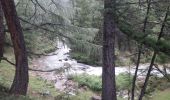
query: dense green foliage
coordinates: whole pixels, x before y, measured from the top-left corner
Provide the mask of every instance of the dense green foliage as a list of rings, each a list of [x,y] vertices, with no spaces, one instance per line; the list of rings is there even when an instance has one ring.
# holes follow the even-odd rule
[[[122,73],[120,74],[116,77],[117,90],[119,91],[124,90],[130,90],[131,89],[132,75],[131,75],[128,73]]]
[[[73,78],[74,81],[78,82],[79,86],[81,87],[86,86],[90,88],[91,90],[96,91],[101,91],[102,87],[102,82],[101,77],[97,76],[90,75],[86,74],[81,74],[83,75],[74,75],[70,77]],[[132,77],[130,74],[126,73],[121,73],[123,74],[120,74],[117,76],[116,77],[117,90],[119,91],[123,90],[127,90],[130,89],[131,85]]]
[[[96,91],[101,91],[102,87],[101,77],[89,75],[85,74],[81,74],[83,75],[74,75],[70,77],[72,77],[74,81],[78,82],[80,87],[86,86],[90,88],[91,90]]]

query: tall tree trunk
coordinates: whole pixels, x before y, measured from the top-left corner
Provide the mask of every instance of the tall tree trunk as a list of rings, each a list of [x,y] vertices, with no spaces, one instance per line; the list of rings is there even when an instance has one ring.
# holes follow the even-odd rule
[[[138,57],[136,65],[135,73],[133,77],[132,88],[131,93],[132,91],[131,96],[131,100],[134,100],[135,92],[136,83],[137,75],[139,67],[141,56],[142,53],[141,48],[143,47],[139,46],[141,47],[138,47],[139,51],[138,53]]]
[[[15,56],[16,62],[16,68],[15,75],[12,86],[11,85],[10,93],[18,95],[26,95],[27,91],[28,83],[28,63],[26,50],[25,45],[23,34],[20,22],[18,17],[17,14],[15,6],[14,0],[0,0],[4,13],[8,27],[11,36],[12,44],[13,42]]]
[[[132,87],[131,100],[134,100],[135,95],[135,91],[136,83],[137,75],[140,63],[141,56],[142,52],[142,45],[141,45],[137,48],[139,49],[137,63],[136,62],[136,67],[135,74],[133,78]],[[149,15],[151,5],[150,1],[151,3],[151,0],[147,0],[148,3],[147,8],[146,14],[144,22],[143,32],[146,33],[146,29]]]
[[[2,57],[3,57],[4,50],[4,46],[5,34],[4,30],[3,17],[3,13],[1,3],[0,5],[0,62]]]
[[[103,65],[102,82],[102,100],[117,100],[116,94],[116,90],[115,75],[115,51],[114,47],[115,41],[116,28],[114,12],[115,8],[114,10],[115,4],[115,0],[105,0],[105,6],[104,21],[103,38]]]
[[[149,80],[150,75],[154,65],[155,60],[157,55],[157,51],[154,51],[154,53],[151,61],[147,75],[143,86],[139,97],[139,100],[142,100],[144,95],[145,95],[146,87],[147,89],[147,84]],[[163,34],[165,26],[168,16],[169,10],[169,6],[168,6],[166,14],[164,20],[162,24],[161,30],[159,34],[157,42],[160,40]]]

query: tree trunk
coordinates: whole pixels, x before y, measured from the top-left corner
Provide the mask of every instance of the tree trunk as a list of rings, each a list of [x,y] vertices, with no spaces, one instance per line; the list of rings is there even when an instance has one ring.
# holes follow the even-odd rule
[[[148,79],[149,81],[150,74],[153,68],[154,62],[156,58],[157,53],[155,52],[154,52],[151,62],[151,64],[150,64],[148,72],[143,86],[141,92],[140,97],[139,95],[139,100],[143,100],[142,99],[145,93],[145,91],[147,87]]]
[[[138,53],[138,57],[136,65],[135,73],[133,79],[132,85],[132,89],[131,92],[132,90],[131,96],[131,100],[134,100],[135,92],[136,83],[137,75],[139,67],[141,56],[142,52],[141,54],[142,51],[141,50],[142,47],[140,47],[142,46],[138,47],[139,51]]]
[[[12,42],[14,47],[15,58],[16,62],[16,66],[15,75],[12,86],[11,85],[10,93],[18,95],[26,95],[28,84],[28,63],[26,50],[25,45],[23,34],[20,22],[18,18],[15,6],[14,0],[0,0],[1,2],[4,13],[6,20],[7,24],[11,37]]]
[[[114,46],[115,42],[116,26],[114,18],[115,18],[114,13],[115,15],[114,10],[116,9],[112,8],[115,6],[115,0],[105,0],[105,6],[104,21],[103,38],[103,65],[102,82],[102,100],[117,100],[116,94],[116,90],[115,75],[115,52]]]
[[[150,75],[154,65],[155,60],[157,55],[157,51],[154,51],[154,53],[151,61],[147,75],[143,86],[139,97],[139,100],[142,100],[144,95],[145,95],[145,93],[149,79]],[[160,40],[163,34],[165,26],[168,16],[169,10],[169,6],[168,6],[166,14],[164,20],[162,24],[161,30],[159,34],[157,42]]]
[[[4,30],[3,17],[3,13],[1,3],[0,5],[0,62],[2,57],[3,57],[4,50],[4,46],[5,34]]]
[[[134,74],[132,85],[132,89],[131,100],[134,100],[135,95],[135,91],[136,83],[137,75],[140,63],[141,56],[142,52],[142,44],[137,48],[139,49],[137,62],[136,65],[135,76]],[[143,32],[146,33],[146,29],[149,15],[150,10],[151,6],[151,2],[150,4],[151,0],[148,0],[148,2],[146,14],[144,22]],[[146,34],[146,35],[147,35],[148,34]]]

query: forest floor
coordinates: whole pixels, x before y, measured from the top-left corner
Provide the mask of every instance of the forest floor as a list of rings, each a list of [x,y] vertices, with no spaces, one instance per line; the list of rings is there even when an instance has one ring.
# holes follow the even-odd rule
[[[3,61],[4,62],[0,63],[0,100],[67,100],[67,95],[58,91],[54,88],[54,85],[49,82],[48,82],[44,80],[39,77],[31,75],[30,76],[30,80],[29,84],[28,95],[27,97],[23,97],[21,96],[19,97],[8,94],[7,92],[9,88],[12,83],[13,78],[14,74],[14,67],[11,65]],[[170,88],[162,91],[158,91],[154,93],[154,94],[150,100],[170,100],[169,96]],[[92,91],[88,90],[87,91],[79,92],[78,95],[71,98],[68,100],[90,100],[90,97],[94,95],[94,93]],[[57,98],[61,98],[62,99],[57,99]],[[122,99],[117,99],[120,100],[124,100]],[[50,92],[50,94],[47,93]]]
[[[13,78],[14,76],[14,72],[15,70],[13,66],[3,61],[0,64],[0,100],[67,100],[68,96],[68,95],[55,89],[54,84],[41,78],[37,76],[32,75],[30,74],[29,82],[28,93],[27,97],[23,97],[21,96],[19,97],[8,94],[8,92],[9,88],[12,83]],[[88,90],[89,91],[78,92],[76,96],[73,96],[68,99],[70,100],[90,100],[90,98],[95,94],[92,91]]]
[[[4,62],[0,63],[0,86],[2,87],[0,91],[1,91],[0,98],[0,100],[26,100],[24,99],[28,100],[31,99],[35,100],[33,99],[40,100],[51,100],[50,98],[52,97],[48,96],[48,99],[43,99],[45,98],[40,96],[47,91],[50,91],[51,95],[55,96],[55,95],[57,96],[58,95],[55,89],[51,83],[47,82],[46,82],[43,80],[37,77],[34,77],[30,75],[29,82],[28,93],[28,97],[20,97],[14,98],[14,96],[10,96],[7,92],[9,89],[12,83],[13,78],[14,76],[14,72],[15,70],[13,66],[8,64],[9,63]]]
[[[1,61],[0,66],[0,100],[67,100],[67,95],[65,95],[65,93],[59,91],[55,88],[54,84],[50,81],[48,81],[38,76],[35,76],[30,70],[29,75],[29,83],[28,92],[26,97],[19,96],[15,96],[8,94],[9,89],[13,81],[15,70],[14,66],[10,64],[5,61]],[[71,100],[89,100],[94,93],[92,91],[88,90],[89,91],[85,91],[82,93],[83,92],[77,93],[79,94],[69,99]],[[4,56],[8,58],[8,60],[12,61],[12,62],[14,61],[14,57],[12,53],[13,53],[12,49],[7,48],[6,47]],[[61,99],[58,99],[59,98]]]
[[[15,70],[14,66],[12,65],[11,65],[5,61],[2,61],[0,64],[0,100],[68,100],[68,95],[62,92],[57,90],[54,85],[51,81],[48,81],[39,76],[35,76],[35,74],[32,74],[34,73],[30,71],[29,74],[29,83],[28,92],[26,97],[19,96],[15,96],[8,94],[9,89],[13,81]],[[69,100],[90,100],[90,99],[94,94],[95,93],[90,90],[86,90],[88,91],[78,92],[76,96],[69,97]],[[6,49],[5,55],[3,55],[9,59],[7,60],[14,61],[14,56],[12,56],[13,51],[10,49]]]
[[[152,100],[170,100],[170,95],[169,97],[170,89],[169,87],[168,89],[167,89],[163,91],[159,91],[153,95],[153,96]]]
[[[25,97],[20,96],[20,97],[13,96],[7,93],[12,83],[12,82],[14,75],[14,70],[15,72],[14,66],[11,65],[4,61],[3,60],[0,64],[0,100],[90,100],[91,97],[97,94],[99,94],[95,92],[90,89],[85,87],[78,88],[77,94],[70,97],[70,94],[65,93],[62,91],[58,91],[60,90],[56,89],[54,84],[53,81],[49,81],[40,76],[42,75],[42,74],[40,75],[30,71],[29,86],[28,91],[28,95],[29,96]],[[164,90],[155,92],[151,100],[170,100],[168,97],[169,97],[169,95],[170,89],[166,89]],[[14,61],[14,57],[12,55],[12,51],[10,50],[6,50],[5,57],[9,57],[7,58],[11,61]],[[51,74],[49,73],[42,73],[46,76]],[[119,100],[123,100],[125,99],[119,98],[117,99]],[[70,99],[67,99],[68,97]],[[50,77],[52,76],[48,76]]]

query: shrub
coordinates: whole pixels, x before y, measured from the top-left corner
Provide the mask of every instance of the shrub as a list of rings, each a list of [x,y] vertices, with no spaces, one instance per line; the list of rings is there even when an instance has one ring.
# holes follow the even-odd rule
[[[96,76],[92,75],[84,74],[80,74],[82,75],[72,75],[72,79],[77,82],[78,82],[78,83],[80,87],[85,86],[86,86],[92,90],[95,91],[101,91],[102,89],[102,81],[101,77]]]
[[[122,73],[117,76],[116,77],[116,82],[117,90],[126,90],[130,89],[132,84],[131,85],[132,81],[132,75],[128,73]]]
[[[78,83],[80,87],[82,86],[86,86],[90,89],[94,91],[101,91],[102,89],[102,78],[98,76],[90,75],[86,74],[83,74],[79,75],[72,75],[70,79],[73,79],[73,81],[78,82]],[[116,82],[117,90],[126,90],[131,88],[132,75],[131,75],[128,73],[122,73],[117,76],[116,77]]]

